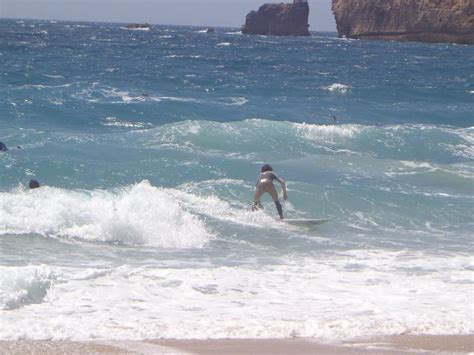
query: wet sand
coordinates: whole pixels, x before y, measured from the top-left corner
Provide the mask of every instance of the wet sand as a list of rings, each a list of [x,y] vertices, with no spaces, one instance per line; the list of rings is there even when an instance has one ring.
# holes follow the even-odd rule
[[[415,335],[400,335],[347,341],[334,345],[325,344],[312,339],[299,338],[287,339],[230,339],[208,340],[155,340],[133,341],[120,340],[79,342],[75,341],[0,341],[0,354],[128,354],[132,353],[151,354],[201,354],[206,355],[229,354],[367,354],[435,353],[439,354],[470,353],[474,352],[474,335],[445,336]]]

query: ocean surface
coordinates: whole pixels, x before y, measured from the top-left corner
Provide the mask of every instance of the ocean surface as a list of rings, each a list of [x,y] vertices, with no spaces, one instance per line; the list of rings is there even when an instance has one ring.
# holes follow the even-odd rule
[[[356,41],[337,38],[336,33],[315,33],[309,38],[286,38],[240,35],[237,29],[217,28],[213,35],[194,27],[155,26],[149,31],[125,29],[123,24],[82,23],[0,19],[0,138],[10,149],[0,155],[0,339],[280,338],[285,337],[309,337],[330,341],[379,334],[465,334],[474,332],[473,306],[474,272],[474,47],[460,45]],[[250,212],[257,174],[265,162],[288,181],[289,201],[282,205],[288,218],[330,218],[330,222],[314,228],[293,227],[278,221],[275,207],[267,196],[264,211]],[[37,178],[43,187],[28,191],[28,180]]]

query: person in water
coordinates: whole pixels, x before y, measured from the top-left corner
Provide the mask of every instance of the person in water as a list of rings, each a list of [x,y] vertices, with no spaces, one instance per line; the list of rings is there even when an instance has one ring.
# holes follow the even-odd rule
[[[258,178],[252,208],[253,212],[254,211],[264,208],[263,207],[260,201],[261,196],[265,193],[270,194],[276,206],[280,219],[284,218],[281,204],[279,201],[278,194],[273,183],[275,180],[280,183],[283,191],[283,197],[285,201],[289,198],[288,197],[285,180],[277,176],[277,174],[273,172],[273,168],[269,164],[265,164],[261,169],[261,173]]]
[[[29,182],[29,189],[33,189],[41,187],[40,186],[39,182],[35,179],[31,179]]]

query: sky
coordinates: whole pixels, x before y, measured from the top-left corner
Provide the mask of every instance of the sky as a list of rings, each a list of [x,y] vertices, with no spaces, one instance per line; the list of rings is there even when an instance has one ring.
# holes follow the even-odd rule
[[[128,23],[133,22],[170,25],[184,25],[226,27],[240,27],[245,21],[245,17],[248,12],[256,9],[264,3],[292,2],[289,0],[155,0],[0,0],[0,17],[7,18],[42,19],[81,21],[116,22],[123,22]],[[336,31],[335,21],[331,11],[331,0],[309,0],[310,10],[309,22],[311,31]]]

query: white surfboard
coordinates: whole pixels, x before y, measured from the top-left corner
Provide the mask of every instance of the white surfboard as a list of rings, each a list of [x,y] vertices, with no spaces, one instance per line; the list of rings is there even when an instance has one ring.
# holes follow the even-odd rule
[[[283,219],[282,222],[285,223],[292,225],[299,226],[309,227],[310,226],[319,225],[327,222],[331,220],[328,219]]]

